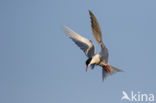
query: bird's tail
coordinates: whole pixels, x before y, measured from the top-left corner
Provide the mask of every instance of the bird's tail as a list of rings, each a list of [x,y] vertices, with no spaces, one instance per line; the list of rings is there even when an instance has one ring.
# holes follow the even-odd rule
[[[110,65],[110,67],[112,74],[113,74],[117,72],[123,72],[123,70],[122,70]]]
[[[103,80],[110,75],[111,75],[117,72],[124,72],[122,70],[110,65],[110,71],[108,71],[108,70],[104,65],[102,68],[102,78]]]

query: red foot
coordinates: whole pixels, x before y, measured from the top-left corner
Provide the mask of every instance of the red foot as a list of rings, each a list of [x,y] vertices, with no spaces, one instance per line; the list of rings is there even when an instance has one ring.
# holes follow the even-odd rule
[[[110,68],[107,64],[106,66],[107,70],[110,72],[111,72]]]

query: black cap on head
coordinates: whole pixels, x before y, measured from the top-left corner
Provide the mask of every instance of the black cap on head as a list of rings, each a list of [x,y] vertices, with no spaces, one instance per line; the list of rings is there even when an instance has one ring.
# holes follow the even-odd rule
[[[87,65],[91,62],[92,58],[88,58],[86,61],[86,65]]]

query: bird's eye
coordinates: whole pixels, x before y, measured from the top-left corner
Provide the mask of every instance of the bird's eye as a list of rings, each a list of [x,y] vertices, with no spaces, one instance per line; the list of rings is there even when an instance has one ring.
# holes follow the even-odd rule
[[[88,65],[90,63],[92,58],[90,58],[86,61],[86,65]]]

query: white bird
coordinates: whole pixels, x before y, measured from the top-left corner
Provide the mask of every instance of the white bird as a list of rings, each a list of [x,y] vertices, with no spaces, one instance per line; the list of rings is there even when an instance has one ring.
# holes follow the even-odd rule
[[[105,77],[106,78],[109,75],[111,75],[116,72],[120,72],[121,70],[116,68],[116,67],[111,66],[108,62],[108,57],[109,55],[108,50],[104,44],[102,40],[102,37],[100,27],[94,15],[91,11],[89,11],[91,22],[92,32],[94,37],[97,42],[101,47],[101,52],[98,54],[97,55],[95,49],[94,45],[91,40],[89,40],[82,36],[78,34],[69,28],[70,27],[64,26],[64,30],[69,37],[78,45],[76,46],[79,46],[82,51],[83,49],[83,51],[88,58],[86,61],[86,70],[87,72],[89,65],[93,69],[95,65],[98,65],[102,67],[102,77],[103,81]]]

